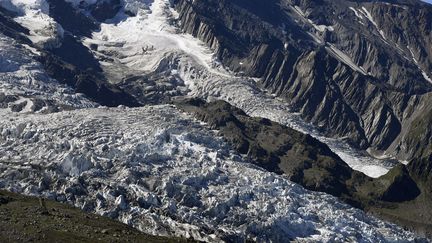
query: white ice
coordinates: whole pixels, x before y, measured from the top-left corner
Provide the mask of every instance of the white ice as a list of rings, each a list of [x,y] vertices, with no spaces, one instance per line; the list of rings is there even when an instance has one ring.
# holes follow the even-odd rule
[[[171,105],[130,108],[115,108],[83,109],[43,115],[13,113],[5,109],[0,109],[0,117],[4,118],[0,124],[0,186],[9,190],[30,195],[42,195],[52,199],[71,203],[78,207],[120,220],[148,233],[160,235],[174,235],[212,242],[226,241],[243,242],[245,238],[259,242],[285,242],[290,240],[334,242],[343,241],[383,242],[412,240],[414,236],[398,227],[381,221],[347,205],[324,193],[311,192],[285,178],[256,167],[242,159],[216,134],[188,115],[177,110]]]
[[[11,38],[4,36],[0,34],[0,94],[19,96],[22,101],[16,101],[21,103],[25,100],[27,104],[24,111],[27,112],[30,108],[33,99],[37,99],[53,101],[57,106],[66,106],[82,108],[83,107],[95,107],[96,104],[83,97],[81,94],[77,94],[70,88],[64,85],[60,85],[56,80],[51,79],[45,71],[42,65],[33,58],[39,54],[34,48],[23,45],[16,44]]]

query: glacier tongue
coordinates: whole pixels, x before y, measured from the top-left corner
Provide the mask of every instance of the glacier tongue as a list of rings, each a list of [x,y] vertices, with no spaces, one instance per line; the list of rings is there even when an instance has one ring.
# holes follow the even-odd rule
[[[1,117],[9,117],[0,123],[0,186],[12,191],[34,195],[39,195],[73,204],[84,209],[115,218],[132,225],[147,233],[184,236],[207,241],[218,241],[225,240],[241,242],[246,238],[258,241],[271,241],[278,242],[296,239],[329,241],[356,240],[364,240],[369,242],[403,240],[411,239],[413,235],[395,226],[378,220],[340,202],[335,198],[325,194],[308,191],[281,176],[265,171],[246,162],[212,131],[190,117],[171,106],[165,105],[132,109],[118,108],[83,109],[50,114],[27,114],[13,113],[4,109],[0,110]]]
[[[293,240],[318,241],[357,241],[372,242],[413,240],[413,234],[379,220],[351,207],[324,193],[311,192],[285,178],[256,167],[234,152],[214,131],[171,106],[148,106],[134,109],[122,108],[96,108],[96,104],[50,78],[34,58],[38,53],[33,48],[17,44],[7,37],[0,35],[0,97],[4,96],[13,101],[1,106],[0,111],[0,188],[32,195],[40,195],[77,206],[83,209],[118,219],[146,232],[159,235],[177,235],[207,241],[226,241],[243,242],[245,238],[266,242],[277,242]],[[101,31],[85,42],[99,44],[101,55],[108,54],[115,56],[115,61],[131,74],[137,75],[164,69],[172,70],[173,77],[185,80],[191,90],[190,95],[224,99],[253,115],[267,117],[306,132],[314,131],[295,117],[283,103],[258,89],[254,79],[239,77],[224,69],[214,60],[210,50],[189,35],[181,34],[169,23],[176,15],[167,1],[128,1],[129,6],[142,6],[135,17],[126,17],[120,13],[112,23],[102,25]],[[364,161],[361,157],[357,164],[362,171]],[[56,107],[56,111],[69,110],[51,114],[50,107]],[[15,0],[25,6],[34,2]],[[107,71],[114,64],[105,62]],[[342,151],[350,151],[349,147],[344,147]],[[36,109],[41,103],[46,106]],[[21,106],[16,113],[15,106]]]
[[[84,40],[87,45],[98,44],[98,54],[103,56],[109,53],[114,61],[110,63],[104,63],[104,67],[107,73],[118,73],[119,65],[124,67],[121,73],[131,75],[143,75],[154,72],[160,72],[172,69],[171,75],[175,78],[182,80],[190,90],[189,95],[201,97],[209,100],[222,99],[242,109],[250,115],[267,118],[313,136],[325,143],[349,165],[354,169],[362,172],[371,177],[378,177],[387,173],[395,164],[395,159],[378,159],[373,157],[366,152],[356,150],[340,139],[334,139],[325,137],[313,126],[303,121],[299,115],[292,113],[285,102],[277,99],[258,88],[257,79],[239,76],[225,69],[214,57],[211,50],[198,40],[187,34],[182,33],[172,24],[178,14],[170,6],[169,1],[165,0],[150,1],[147,6],[137,12],[137,16],[130,17],[121,12],[113,19],[102,25],[101,31],[93,33],[93,38]],[[123,48],[118,48],[119,44]]]

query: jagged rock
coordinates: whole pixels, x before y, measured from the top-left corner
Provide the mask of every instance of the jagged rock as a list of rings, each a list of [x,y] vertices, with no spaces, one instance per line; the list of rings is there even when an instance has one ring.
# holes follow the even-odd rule
[[[7,36],[20,41],[27,44],[29,44],[32,42],[24,35],[29,34],[29,30],[20,25],[13,20],[13,17],[17,16],[16,15],[16,14],[12,12],[7,10],[0,6],[0,33],[1,33]]]
[[[304,118],[323,128],[329,135],[349,138],[352,144],[361,148],[370,147],[375,150],[395,155],[402,159],[410,159],[422,153],[421,149],[428,145],[418,146],[407,138],[410,124],[413,119],[423,120],[430,111],[432,85],[428,76],[432,76],[431,53],[430,24],[427,20],[432,15],[432,6],[415,1],[370,2],[331,1],[267,1],[264,5],[257,1],[223,1],[201,0],[196,1],[176,0],[175,5],[180,14],[180,27],[203,41],[216,52],[220,60],[233,70],[261,78],[263,87],[286,99],[291,106],[302,113]],[[430,134],[431,129],[424,124],[417,128],[426,134]],[[416,107],[426,107],[422,113],[416,112]],[[414,141],[423,141],[415,137]]]
[[[82,36],[91,37],[92,32],[99,28],[99,24],[95,21],[87,16],[83,13],[77,10],[69,3],[64,0],[47,0],[50,8],[49,11],[50,16],[57,22],[67,31],[77,36]]]
[[[77,92],[86,94],[89,98],[93,99],[102,105],[111,106],[127,105],[133,107],[140,105],[132,96],[119,88],[105,81],[103,76],[94,73],[89,71],[82,71],[73,65],[65,62],[54,55],[47,52],[38,58],[40,62],[44,65],[46,72],[52,77],[59,81],[59,82],[67,84],[74,88]]]
[[[115,17],[115,16],[122,7],[120,0],[110,0],[108,1],[99,1],[90,7],[91,9],[91,13],[92,15],[97,21],[102,22],[108,19]]]

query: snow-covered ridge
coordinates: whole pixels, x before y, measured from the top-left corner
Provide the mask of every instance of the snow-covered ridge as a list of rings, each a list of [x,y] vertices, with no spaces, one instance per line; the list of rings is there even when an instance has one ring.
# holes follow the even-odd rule
[[[42,101],[42,103],[49,103],[55,107],[73,107],[78,108],[91,107],[95,107],[98,105],[79,94],[75,93],[72,89],[64,85],[59,84],[56,80],[51,79],[46,73],[41,63],[35,61],[35,55],[38,55],[37,50],[26,45],[17,44],[10,38],[0,34],[0,95],[17,97],[17,101],[8,103],[11,105],[25,104],[26,110],[24,108],[23,112],[28,112],[32,107],[32,103]],[[46,104],[42,104],[38,112],[43,112],[47,109]]]
[[[0,124],[0,186],[12,191],[33,195],[41,195],[61,201],[72,203],[81,208],[116,218],[148,233],[184,236],[212,242],[225,240],[243,243],[245,238],[262,242],[266,241],[281,242],[290,240],[323,241],[361,240],[365,242],[403,241],[412,239],[413,235],[393,225],[388,224],[367,215],[363,212],[341,203],[334,197],[321,193],[310,192],[284,178],[256,167],[246,162],[234,152],[213,132],[186,114],[180,112],[173,107],[165,105],[133,109],[119,108],[84,109],[45,115],[12,113],[4,109],[0,110],[1,117],[9,117]]]
[[[329,31],[334,31],[334,30],[333,26],[319,25],[315,24],[314,21],[308,18],[307,19],[307,14],[298,6],[290,6],[291,9],[295,12],[301,17],[303,21],[313,26],[316,30],[320,32]]]
[[[44,0],[0,0],[0,6],[1,6],[19,15],[14,20],[31,31],[30,32],[29,38],[33,43],[42,47],[54,47],[59,45],[64,33],[62,26],[56,22],[49,15],[49,4]]]

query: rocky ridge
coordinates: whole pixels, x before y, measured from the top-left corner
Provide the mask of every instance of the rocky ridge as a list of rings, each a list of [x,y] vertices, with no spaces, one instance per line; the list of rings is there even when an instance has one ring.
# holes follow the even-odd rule
[[[340,1],[270,1],[262,4],[258,1],[215,1],[207,0],[191,1],[181,0],[174,3],[180,14],[179,22],[182,29],[202,40],[217,53],[218,58],[232,70],[263,79],[260,85],[283,98],[307,120],[315,124],[330,135],[343,137],[356,146],[369,149],[376,155],[395,156],[403,161],[427,155],[431,147],[427,136],[431,132],[428,126],[417,122],[415,128],[412,121],[427,119],[430,107],[432,85],[428,76],[432,76],[431,61],[431,27],[428,21],[432,12],[432,6],[416,1],[364,1],[360,2]],[[422,136],[413,138],[413,132]]]

